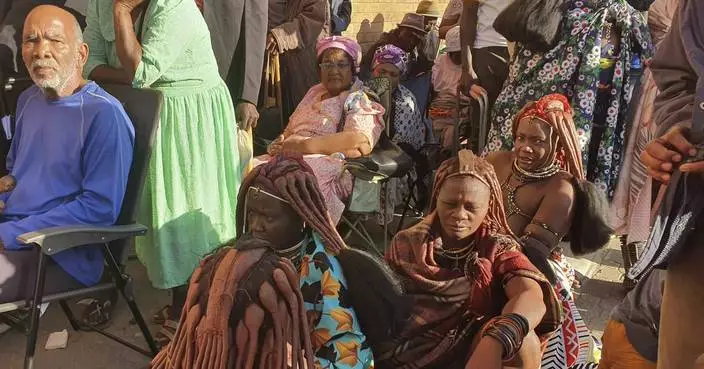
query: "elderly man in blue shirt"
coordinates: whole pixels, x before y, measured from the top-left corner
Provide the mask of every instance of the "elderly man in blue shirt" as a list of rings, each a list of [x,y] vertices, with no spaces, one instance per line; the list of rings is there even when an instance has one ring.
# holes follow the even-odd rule
[[[82,224],[107,226],[114,224],[120,212],[133,155],[134,129],[121,104],[96,84],[82,79],[82,70],[89,52],[76,19],[69,13],[57,7],[44,5],[32,9],[25,22],[22,39],[22,58],[35,85],[24,92],[18,101],[16,129],[7,163],[10,176],[3,179],[2,183],[14,182],[14,186],[0,197],[4,204],[0,225],[0,302],[24,299],[33,284],[38,255],[36,251],[17,242],[16,237],[24,233],[50,227]],[[99,282],[103,271],[103,256],[100,246],[84,246],[59,253],[48,263],[45,293],[54,293],[80,286],[88,286]]]

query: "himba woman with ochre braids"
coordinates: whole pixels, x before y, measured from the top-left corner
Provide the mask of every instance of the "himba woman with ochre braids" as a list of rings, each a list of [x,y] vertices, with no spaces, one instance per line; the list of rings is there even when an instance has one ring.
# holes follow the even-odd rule
[[[517,116],[512,127],[515,144],[513,151],[491,153],[487,159],[494,167],[501,185],[508,223],[513,233],[517,235],[531,260],[553,283],[566,315],[562,328],[551,337],[548,347],[562,347],[561,351],[568,355],[558,354],[549,349],[542,361],[561,368],[569,368],[574,365],[594,360],[595,345],[584,322],[575,306],[571,289],[575,284],[574,271],[566,262],[559,246],[560,241],[571,229],[572,249],[578,253],[588,252],[603,245],[593,241],[585,242],[581,231],[577,232],[572,225],[578,223],[584,209],[577,209],[577,198],[580,185],[585,183],[579,144],[571,115],[570,105],[563,95],[553,94],[541,98],[537,103],[528,103]],[[590,231],[600,233],[596,223]],[[608,233],[604,239],[608,240]]]
[[[386,254],[386,260],[402,279],[407,293],[415,298],[411,316],[402,330],[393,336],[387,350],[375,353],[378,368],[459,368],[498,369],[507,366],[533,369],[539,367],[542,353],[541,343],[559,324],[559,310],[557,298],[547,279],[534,267],[522,252],[506,221],[499,184],[491,164],[464,149],[458,156],[445,161],[437,171],[429,213],[419,224],[397,234]]]
[[[216,280],[198,290],[192,286],[182,316],[198,315],[203,311],[212,312],[192,321],[182,317],[181,326],[196,327],[200,320],[223,332],[231,332],[235,347],[230,349],[230,358],[227,367],[244,368],[304,368],[300,364],[305,361],[307,368],[354,369],[372,368],[374,363],[368,338],[362,331],[357,314],[353,308],[348,284],[340,260],[340,253],[347,248],[333,225],[313,172],[300,155],[291,154],[287,156],[276,156],[266,163],[253,169],[244,180],[239,193],[237,211],[238,240],[233,248],[257,248],[250,246],[264,243],[272,255],[228,258],[229,268],[240,274],[241,284],[231,283],[229,294],[239,293],[242,288],[252,292],[247,297],[241,296],[227,312],[202,304],[203,299],[218,293],[219,288]],[[190,352],[198,352],[203,344],[195,335],[188,336],[189,328],[179,329],[176,339],[155,361],[179,363],[173,366],[154,366],[158,369],[182,367],[201,369],[221,368],[204,362],[201,366],[189,366],[188,350],[178,349],[182,346],[191,347]],[[191,280],[207,280],[205,272],[196,272]],[[253,268],[251,264],[263,257],[262,268]],[[206,260],[202,269],[206,271],[213,262],[211,258]],[[200,301],[200,307],[192,311],[196,301]],[[219,357],[223,354],[217,351],[210,356]],[[302,352],[303,358],[290,354]],[[259,338],[252,336],[252,332],[259,332]]]

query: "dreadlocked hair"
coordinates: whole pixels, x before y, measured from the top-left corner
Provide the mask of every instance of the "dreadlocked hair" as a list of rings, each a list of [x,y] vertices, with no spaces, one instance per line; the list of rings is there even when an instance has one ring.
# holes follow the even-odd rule
[[[258,368],[288,368],[288,343],[292,346],[292,368],[312,368],[314,358],[303,300],[298,285],[298,278],[291,262],[274,254],[272,246],[265,241],[245,235],[234,243],[226,244],[215,253],[204,260],[191,277],[186,301],[175,337],[153,360],[150,367],[156,369],[189,368],[193,369]]]
[[[489,209],[484,222],[490,232],[515,237],[507,221],[503,201],[501,188],[492,165],[484,159],[476,156],[472,151],[464,149],[460,151],[457,156],[446,160],[441,164],[437,171],[433,188],[430,206],[430,212],[436,209],[438,197],[441,189],[448,178],[459,176],[470,176],[477,179],[489,187],[490,193]]]
[[[347,247],[335,227],[328,212],[327,207],[312,170],[299,154],[288,153],[284,155],[278,155],[268,162],[253,169],[245,178],[239,190],[236,215],[237,234],[239,238],[244,232],[246,225],[244,221],[246,199],[250,187],[255,186],[283,198],[290,205],[306,224],[312,228],[321,238],[327,251],[335,255]]]
[[[513,121],[512,128],[512,133],[515,138],[520,122],[526,119],[536,119],[547,125],[551,128],[552,132],[549,139],[552,151],[546,164],[547,165],[557,162],[561,168],[575,177],[582,180],[585,178],[579,142],[572,117],[572,110],[566,97],[560,94],[551,94],[543,97],[536,103],[531,101],[518,113]],[[560,110],[564,112],[564,119],[557,119],[557,122],[553,122],[549,117],[549,113]]]
[[[551,127],[553,133],[550,138],[551,147],[553,151],[547,163],[549,165],[554,161],[559,163],[560,167],[572,175],[571,182],[575,191],[575,202],[573,219],[569,230],[571,250],[576,255],[583,255],[595,251],[606,246],[613,235],[613,230],[609,224],[607,214],[609,204],[603,193],[592,183],[585,179],[579,143],[572,118],[572,111],[566,97],[559,94],[553,94],[542,97],[537,103],[529,103],[519,112],[512,124],[514,138],[520,122],[524,119],[536,119]],[[564,111],[564,119],[559,119],[554,123],[548,116],[550,111]],[[536,264],[535,259],[531,258]]]

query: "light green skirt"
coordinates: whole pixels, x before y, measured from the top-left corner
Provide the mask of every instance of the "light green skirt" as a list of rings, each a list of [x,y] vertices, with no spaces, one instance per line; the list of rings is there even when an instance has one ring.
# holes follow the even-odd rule
[[[138,221],[150,228],[147,236],[137,238],[136,245],[139,258],[147,268],[149,278],[155,288],[166,289],[184,285],[203,257],[211,252],[221,244],[235,236],[235,215],[237,195],[243,174],[240,164],[237,142],[237,126],[231,99],[226,85],[221,81],[212,87],[187,91],[164,89],[164,101],[144,189]]]

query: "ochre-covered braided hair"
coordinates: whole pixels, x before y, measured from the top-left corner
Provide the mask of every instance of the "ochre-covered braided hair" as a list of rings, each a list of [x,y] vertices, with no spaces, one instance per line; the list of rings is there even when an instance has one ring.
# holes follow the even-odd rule
[[[488,163],[485,159],[478,157],[470,150],[461,150],[456,157],[453,157],[443,162],[437,171],[434,184],[430,207],[430,211],[435,210],[439,194],[442,187],[448,178],[459,176],[470,176],[477,179],[489,187],[490,193],[489,209],[484,222],[491,232],[505,235],[514,236],[507,221],[503,203],[501,188],[492,165]]]
[[[551,129],[549,141],[551,146],[551,151],[544,165],[547,166],[556,161],[560,166],[564,170],[581,180],[585,178],[579,142],[572,117],[572,110],[566,97],[560,94],[551,94],[543,97],[536,103],[534,102],[529,103],[517,114],[512,126],[512,132],[515,139],[519,124],[524,121],[530,121],[535,120],[539,121]],[[557,119],[555,123],[549,118],[550,111],[564,111],[564,119]]]
[[[236,217],[238,238],[245,230],[245,210],[246,198],[250,187],[254,186],[262,189],[286,200],[306,224],[319,234],[327,251],[335,255],[347,247],[337,231],[329,215],[324,199],[312,170],[299,154],[286,154],[276,156],[267,163],[254,168],[245,178],[240,188],[238,199]]]
[[[202,262],[191,277],[186,300],[174,339],[152,360],[151,369],[226,369],[313,368],[314,358],[303,298],[299,289],[297,273],[290,261],[275,254],[272,246],[265,241],[244,235],[234,243],[227,244]],[[291,347],[291,364],[289,364],[289,343]]]

